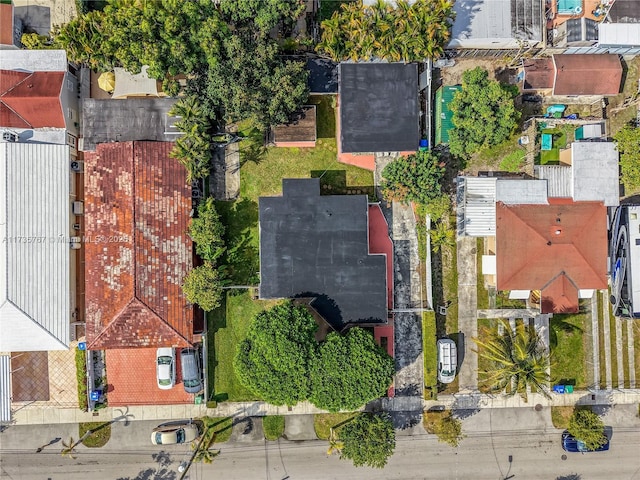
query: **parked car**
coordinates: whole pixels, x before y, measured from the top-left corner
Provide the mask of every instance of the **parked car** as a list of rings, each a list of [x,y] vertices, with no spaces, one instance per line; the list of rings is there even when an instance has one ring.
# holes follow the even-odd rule
[[[175,353],[173,348],[158,348],[156,356],[157,384],[158,388],[165,390],[173,388],[175,386],[176,362]]]
[[[562,434],[562,447],[565,451],[570,452],[577,452],[584,453],[605,451],[609,450],[609,441],[608,436],[605,443],[599,447],[593,450],[588,449],[582,441],[578,440],[574,437],[566,430]]]
[[[183,348],[180,354],[182,378],[184,388],[187,393],[199,393],[203,388],[199,350],[192,348]]]
[[[437,340],[437,352],[438,362],[437,379],[442,383],[451,383],[455,379],[457,364],[457,350],[455,342],[450,339],[446,338]]]
[[[157,445],[184,444],[193,441],[199,437],[201,433],[200,426],[190,420],[179,421],[160,425],[152,430],[151,439],[152,444]]]

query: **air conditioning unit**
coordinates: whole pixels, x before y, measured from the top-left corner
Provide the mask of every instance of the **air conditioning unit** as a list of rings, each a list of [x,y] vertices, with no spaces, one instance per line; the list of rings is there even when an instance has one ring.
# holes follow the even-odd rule
[[[72,204],[72,211],[74,215],[83,215],[84,211],[84,206],[82,201],[74,201]]]
[[[9,131],[3,131],[2,134],[2,139],[7,142],[18,142],[19,138],[19,134],[15,132]]]
[[[82,162],[76,161],[72,161],[70,165],[72,170],[75,172],[82,172],[83,170],[83,166]]]

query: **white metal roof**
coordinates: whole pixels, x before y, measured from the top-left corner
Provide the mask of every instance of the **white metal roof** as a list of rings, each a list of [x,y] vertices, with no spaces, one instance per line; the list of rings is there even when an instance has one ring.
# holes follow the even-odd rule
[[[547,180],[548,197],[553,198],[571,198],[573,189],[573,180],[572,169],[570,166],[562,165],[540,165],[534,167],[534,173],[537,178]]]
[[[70,293],[70,184],[69,147],[65,145],[17,143],[0,143],[0,299],[0,351],[42,351],[67,349],[69,342]]]
[[[472,177],[464,177],[465,186],[464,188],[463,213],[463,227],[464,235],[478,237],[491,236],[495,236],[496,220],[496,211],[495,207],[496,197],[496,178]]]
[[[2,50],[0,57],[0,69],[7,70],[21,70],[30,72],[39,71],[66,71],[68,68],[68,64],[65,50],[21,50]]]
[[[547,204],[547,183],[539,180],[507,179],[501,179],[497,182],[496,191],[496,200],[508,204],[520,205],[523,204]]]
[[[598,23],[598,44],[601,46],[640,46],[640,23]]]
[[[572,142],[573,197],[574,201],[603,201],[606,206],[619,206],[619,170],[618,153],[613,142]]]
[[[12,396],[11,388],[10,355],[0,355],[0,422],[11,422],[11,394]]]

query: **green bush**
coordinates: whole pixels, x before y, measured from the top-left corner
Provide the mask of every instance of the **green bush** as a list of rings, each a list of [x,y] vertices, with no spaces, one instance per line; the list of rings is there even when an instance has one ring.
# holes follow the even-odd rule
[[[263,419],[263,425],[264,435],[267,440],[277,440],[283,435],[285,427],[285,420],[284,416],[265,416]]]
[[[86,367],[86,351],[80,349],[76,347],[75,356],[76,372],[78,396],[78,404],[80,409],[84,411],[88,411],[88,403],[86,379],[87,372]]]

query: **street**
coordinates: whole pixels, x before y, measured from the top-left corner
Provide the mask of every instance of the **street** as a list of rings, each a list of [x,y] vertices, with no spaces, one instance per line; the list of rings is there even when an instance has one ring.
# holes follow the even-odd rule
[[[290,442],[286,441],[251,444],[220,444],[221,453],[211,465],[193,464],[186,477],[191,480],[222,478],[229,480],[262,479],[266,480],[299,479],[476,479],[499,480],[508,478],[521,479],[602,480],[613,476],[617,479],[640,479],[640,430],[635,426],[615,426],[611,442],[611,449],[607,452],[585,454],[565,453],[560,446],[560,430],[550,429],[524,428],[494,417],[494,429],[469,431],[457,450],[438,442],[435,436],[426,434],[410,436],[398,435],[396,451],[386,469],[354,468],[349,461],[326,456],[327,441]],[[84,480],[88,479],[139,480],[177,480],[180,476],[177,470],[179,463],[186,458],[188,450],[184,447],[155,448],[145,442],[153,422],[131,422],[129,426],[116,425],[109,447],[93,451],[79,447],[76,460],[62,457],[59,444],[46,447],[39,455],[24,442],[8,443],[7,431],[26,427],[11,427],[0,436],[2,452],[0,474],[1,480]]]

